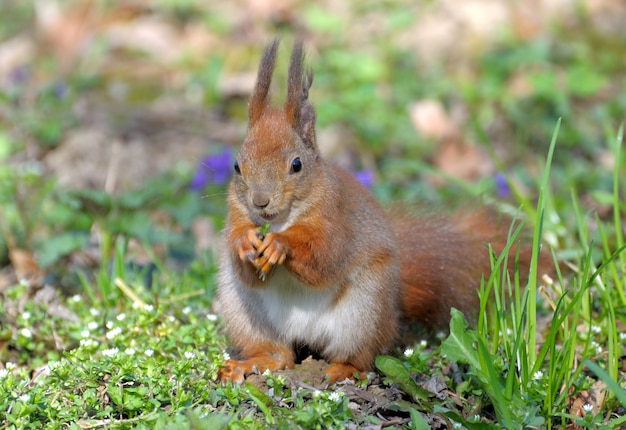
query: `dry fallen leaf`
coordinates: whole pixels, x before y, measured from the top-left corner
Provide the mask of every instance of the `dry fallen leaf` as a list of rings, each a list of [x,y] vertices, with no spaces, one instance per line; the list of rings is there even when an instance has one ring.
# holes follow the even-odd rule
[[[494,171],[494,164],[491,159],[481,147],[468,143],[459,136],[449,138],[443,142],[434,158],[434,163],[440,170],[453,177],[465,180],[471,180],[486,176],[490,174]]]
[[[84,50],[89,46],[95,35],[115,24],[129,21],[139,16],[147,9],[137,4],[122,2],[114,3],[105,8],[93,0],[77,0],[69,4],[56,0],[37,0],[35,4],[36,27],[38,36],[43,45],[51,50],[59,61],[64,71],[69,71]]]
[[[446,110],[440,101],[432,99],[425,99],[413,103],[409,108],[410,117],[414,127],[419,134],[435,141],[437,148],[433,161],[440,170],[450,176],[466,180],[470,180],[490,174],[493,170],[493,163],[482,148],[476,145],[472,145],[463,138],[460,124]]]
[[[569,413],[574,416],[579,417],[584,417],[589,413],[595,415],[599,413],[602,408],[603,403],[607,386],[603,381],[596,381],[589,390],[584,390],[575,397],[570,399],[569,403],[570,403]],[[570,429],[582,429],[583,427],[579,426],[572,422],[568,427]]]
[[[64,70],[68,70],[84,47],[88,45],[93,34],[94,12],[93,1],[89,0],[76,2],[70,7],[64,10],[56,0],[40,0],[35,3],[35,9],[37,28],[40,38],[55,54],[59,60]]]
[[[177,59],[185,51],[181,49],[179,41],[179,33],[172,23],[158,17],[140,17],[132,21],[126,22],[122,22],[110,25],[106,32],[107,37],[112,47],[146,53],[151,56],[152,61],[169,63]]]
[[[29,281],[32,283],[37,283],[43,279],[44,273],[37,262],[33,252],[29,250],[18,248],[13,248],[9,250],[9,257],[16,275],[17,279]]]
[[[452,133],[455,128],[453,122],[440,101],[432,99],[424,99],[416,102],[409,106],[409,110],[410,118],[415,129],[423,136],[428,138],[437,140],[442,139]]]

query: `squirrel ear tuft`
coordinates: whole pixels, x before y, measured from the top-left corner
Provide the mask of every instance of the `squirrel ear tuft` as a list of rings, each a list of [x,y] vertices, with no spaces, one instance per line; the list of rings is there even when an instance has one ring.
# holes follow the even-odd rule
[[[304,70],[304,53],[302,41],[298,41],[294,45],[288,72],[288,85],[287,98],[285,106],[285,111],[287,119],[293,128],[308,145],[315,145],[315,124],[316,116],[315,111],[312,105],[308,103],[309,90],[313,81],[313,73],[311,69]]]
[[[260,118],[268,105],[268,95],[276,60],[277,52],[280,41],[277,38],[272,43],[266,47],[258,70],[257,81],[250,99],[248,108],[249,124],[250,128]]]
[[[315,125],[316,119],[316,113],[314,107],[308,103],[304,103],[301,107],[299,124],[299,128],[296,129],[303,140],[308,146],[315,147],[316,145]]]

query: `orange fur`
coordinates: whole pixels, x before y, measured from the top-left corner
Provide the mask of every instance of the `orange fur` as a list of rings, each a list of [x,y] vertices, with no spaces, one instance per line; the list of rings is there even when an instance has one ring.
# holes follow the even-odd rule
[[[292,367],[294,363],[295,355],[293,350],[283,345],[269,344],[258,344],[248,345],[241,353],[251,358],[244,360],[226,360],[218,374],[219,380],[230,380],[236,383],[243,383],[246,374],[250,374],[254,371],[264,372],[266,370],[281,370],[287,368]]]
[[[484,242],[490,242],[497,253],[505,246],[509,221],[485,210],[450,216],[417,216],[403,212],[389,214],[383,211],[373,195],[348,172],[322,159],[316,143],[314,110],[307,100],[313,74],[304,72],[302,45],[296,43],[290,63],[287,100],[283,109],[269,107],[268,96],[278,46],[275,42],[266,49],[262,60],[256,86],[249,104],[249,131],[237,157],[236,172],[230,185],[225,235],[227,251],[221,255],[218,295],[231,340],[238,353],[236,359],[226,361],[219,375],[222,381],[242,382],[246,374],[256,371],[275,370],[293,366],[296,348],[304,346],[331,362],[325,376],[333,382],[370,370],[377,355],[386,351],[398,337],[400,319],[416,321],[431,328],[447,324],[452,306],[471,314],[477,307],[477,289],[482,275],[489,272],[489,256]],[[531,257],[525,248],[521,254],[520,266],[526,267]],[[258,227],[270,223],[270,231],[264,235],[259,234]]]
[[[488,277],[491,270],[487,244],[490,244],[494,252],[498,255],[504,250],[511,220],[484,209],[467,213],[460,213],[447,217],[441,214],[416,216],[395,214],[394,225],[398,247],[401,257],[401,284],[402,296],[401,305],[403,318],[411,322],[417,322],[432,329],[445,327],[449,321],[451,308],[462,310],[470,320],[476,319],[474,314],[478,307],[478,289],[482,276]],[[529,267],[531,255],[529,247],[521,248],[519,264],[523,270]],[[509,258],[509,270],[513,269],[517,247],[511,247]]]

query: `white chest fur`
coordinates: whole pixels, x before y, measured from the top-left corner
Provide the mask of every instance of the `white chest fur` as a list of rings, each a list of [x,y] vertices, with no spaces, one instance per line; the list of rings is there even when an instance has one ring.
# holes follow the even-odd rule
[[[343,296],[341,301],[337,302],[338,286],[316,289],[310,288],[303,285],[283,268],[279,268],[270,279],[268,287],[257,291],[259,302],[259,311],[263,313],[263,318],[271,324],[284,343],[302,343],[318,349],[325,355],[337,358],[349,355],[358,344],[359,338],[358,332],[351,332],[358,324],[354,325],[355,319],[361,319],[363,315],[355,315],[354,302],[350,306]]]
[[[309,288],[303,285],[286,271],[279,268],[270,279],[268,287],[258,291],[261,307],[266,319],[280,332],[286,342],[318,342],[328,335],[330,329],[337,326],[337,311],[334,306],[334,297],[336,293],[336,288],[315,289]]]

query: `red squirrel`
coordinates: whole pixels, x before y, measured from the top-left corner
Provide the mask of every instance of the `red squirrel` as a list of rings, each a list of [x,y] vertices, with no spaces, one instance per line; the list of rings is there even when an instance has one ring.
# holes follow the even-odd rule
[[[330,364],[325,373],[330,382],[361,376],[371,369],[376,356],[388,350],[397,338],[401,321],[414,321],[433,328],[449,322],[451,306],[470,313],[479,305],[477,291],[482,273],[488,276],[490,265],[486,241],[498,252],[505,246],[509,223],[486,211],[449,216],[416,216],[409,213],[385,212],[369,190],[349,172],[322,158],[316,142],[314,107],[307,101],[314,74],[305,68],[302,43],[294,44],[289,67],[287,97],[283,109],[271,106],[268,94],[276,60],[278,41],[274,41],[264,52],[248,109],[249,125],[247,135],[237,156],[228,196],[228,213],[224,232],[226,249],[220,261],[218,296],[230,338],[237,352],[237,359],[226,360],[219,372],[219,380],[240,383],[253,371],[278,370],[294,366],[297,348],[304,347],[316,352]],[[521,258],[520,267],[529,264],[529,251]],[[269,232],[261,232],[261,226],[269,226]]]

